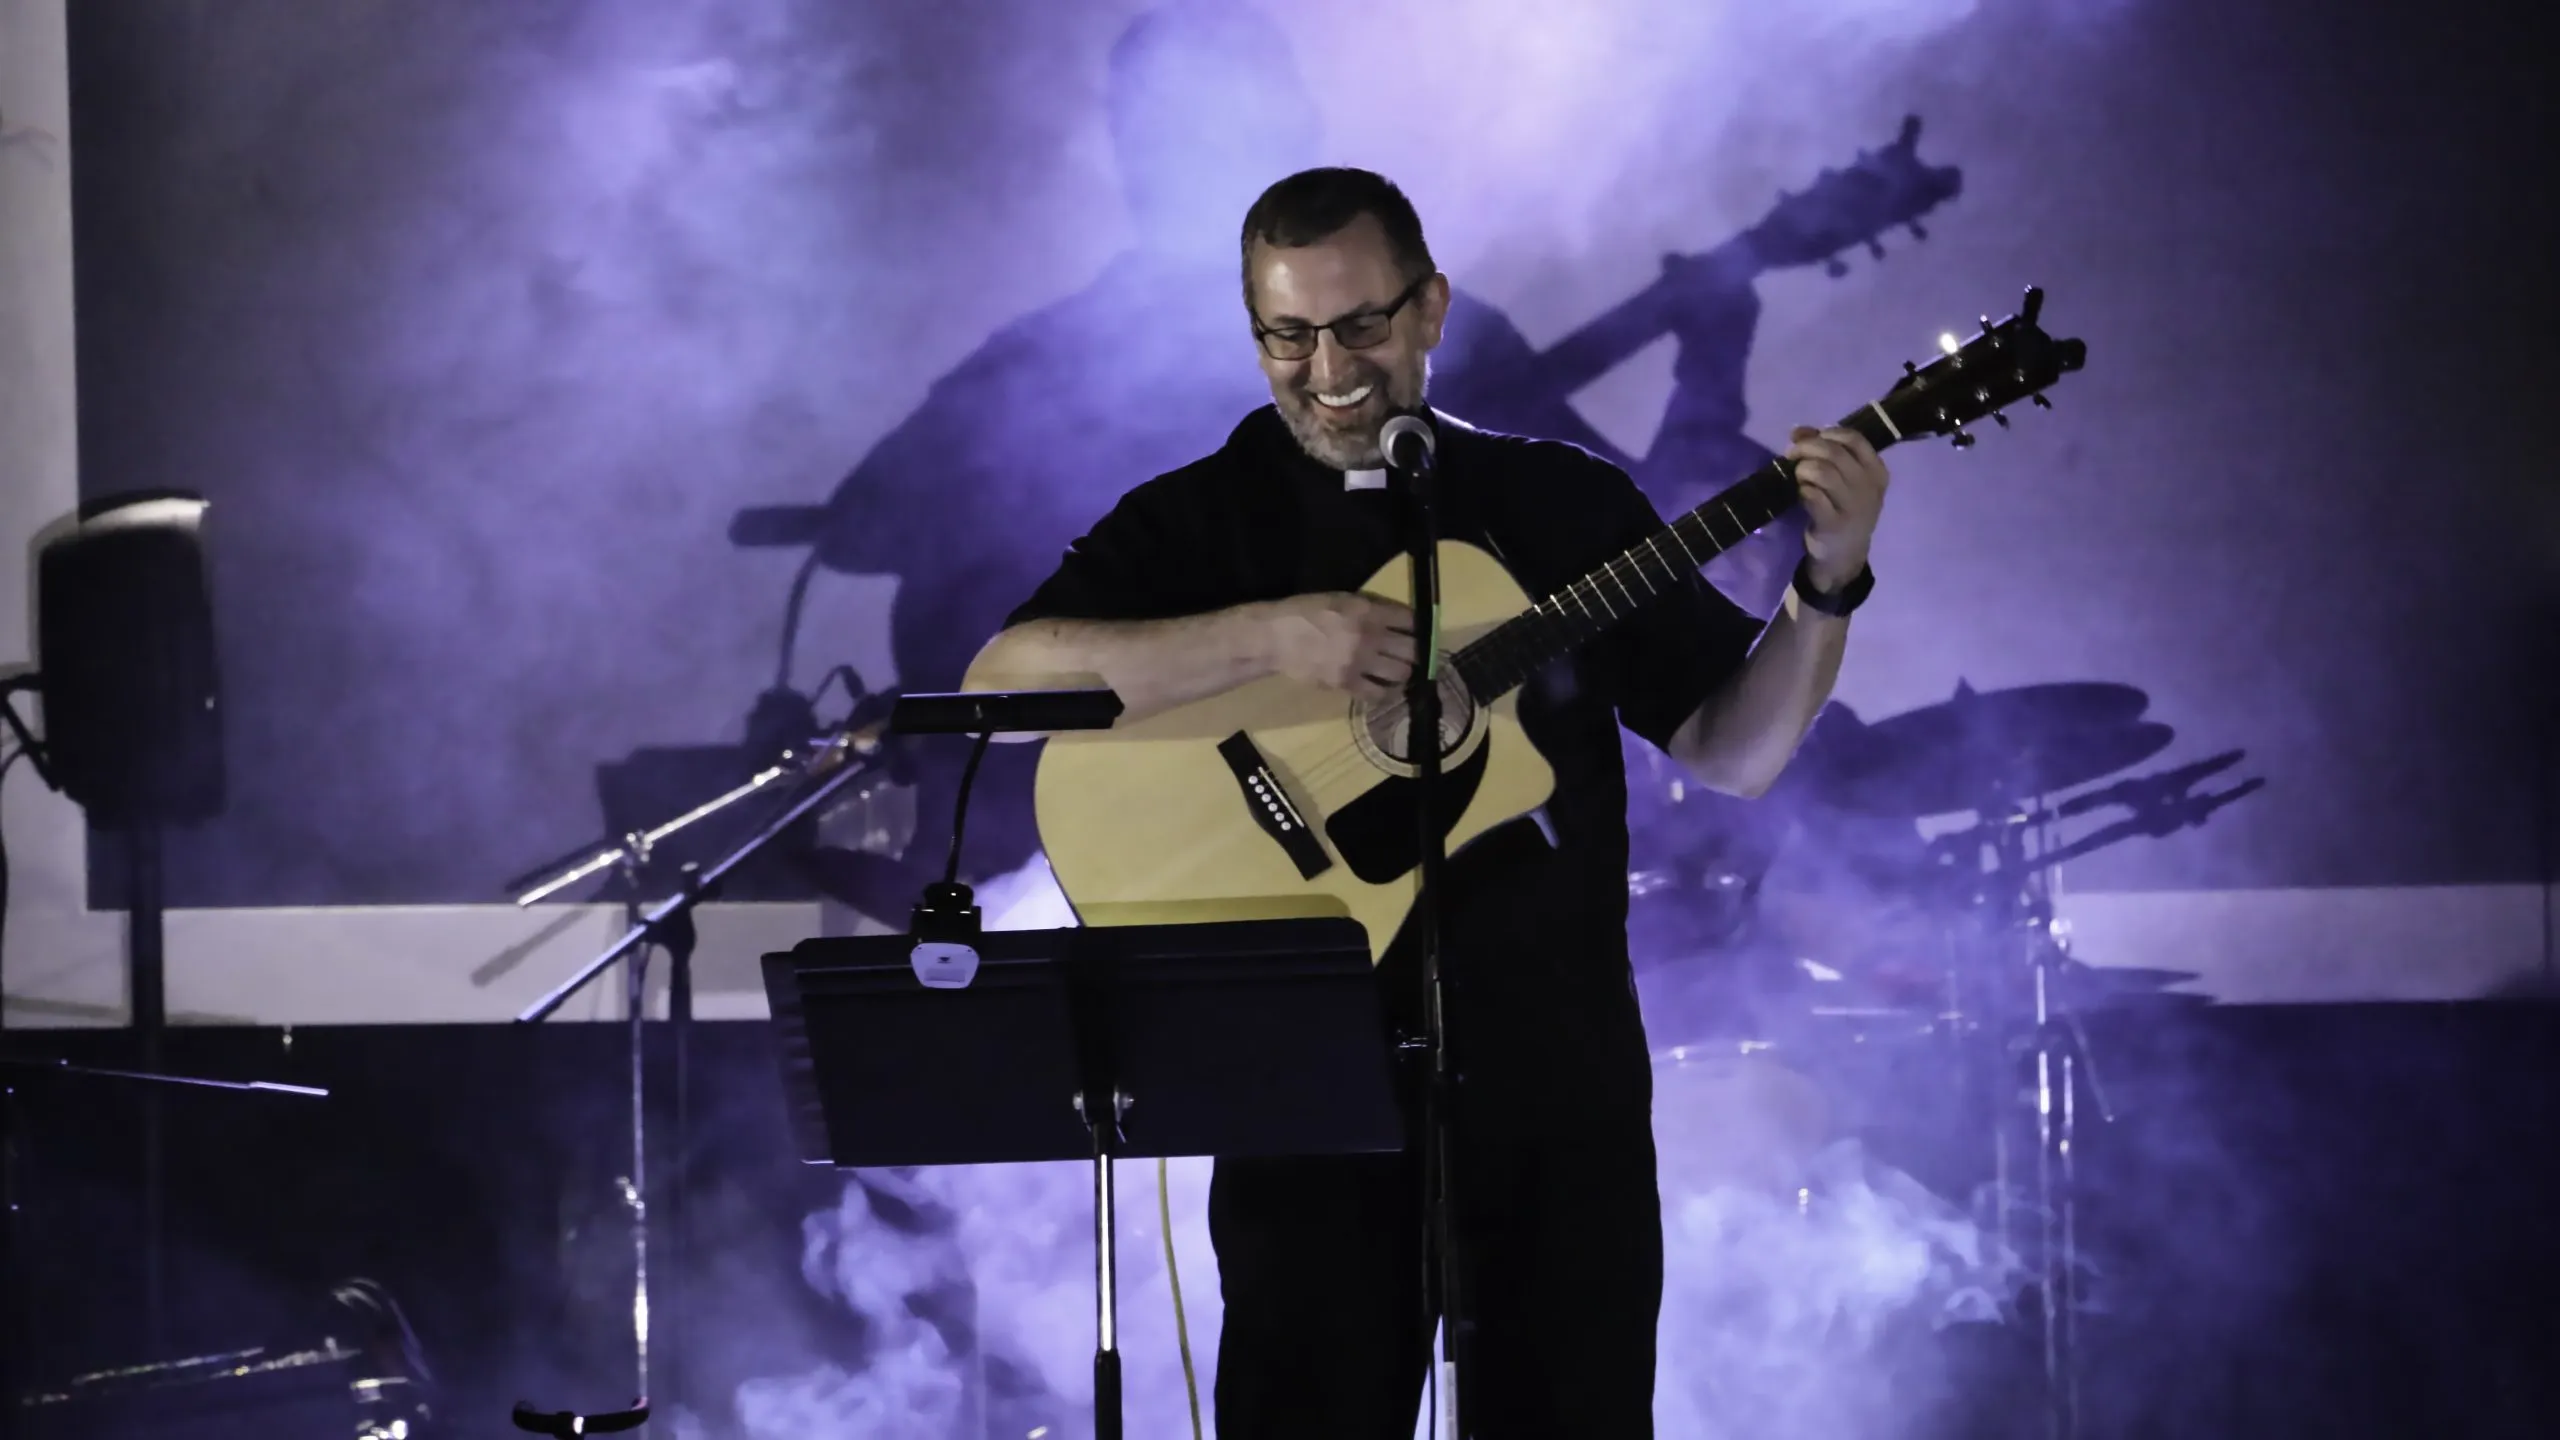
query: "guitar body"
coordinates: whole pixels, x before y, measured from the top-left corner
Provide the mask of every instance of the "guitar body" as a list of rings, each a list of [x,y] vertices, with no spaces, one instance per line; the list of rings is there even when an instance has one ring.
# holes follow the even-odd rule
[[[1367,929],[1373,962],[1384,955],[1417,900],[1419,841],[1401,701],[1373,711],[1344,694],[1274,676],[1109,730],[1061,733],[1046,739],[1034,789],[1038,828],[1057,882],[1085,925],[1118,925],[1346,915]],[[1453,854],[1488,830],[1537,809],[1553,791],[1553,771],[1518,725],[1516,691],[1478,708],[1444,663],[1443,798],[1447,849]],[[1530,607],[1530,599],[1497,560],[1472,545],[1444,541],[1439,548],[1443,656]],[[1410,565],[1399,556],[1362,587],[1371,596],[1411,603]]]

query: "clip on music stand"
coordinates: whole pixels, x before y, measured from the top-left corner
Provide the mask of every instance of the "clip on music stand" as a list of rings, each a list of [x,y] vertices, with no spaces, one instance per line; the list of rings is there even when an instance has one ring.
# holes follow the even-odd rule
[[[798,1145],[807,1162],[846,1168],[1092,1160],[1094,1176],[1098,1341],[1094,1367],[1096,1440],[1119,1440],[1123,1427],[1116,1327],[1113,1162],[1116,1158],[1388,1152],[1404,1147],[1379,996],[1363,927],[1346,917],[990,932],[977,938],[978,968],[965,988],[927,988],[907,935],[818,938],[762,960]]]

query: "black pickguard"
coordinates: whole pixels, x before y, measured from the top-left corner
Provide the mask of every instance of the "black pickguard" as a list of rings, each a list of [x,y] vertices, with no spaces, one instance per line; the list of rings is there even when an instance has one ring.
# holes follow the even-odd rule
[[[1326,820],[1325,832],[1346,865],[1362,882],[1381,885],[1410,873],[1419,865],[1420,836],[1415,810],[1419,791],[1418,781],[1391,776]],[[1443,812],[1439,818],[1443,839],[1466,812],[1482,780],[1492,739],[1490,735],[1463,762],[1444,770],[1438,793]]]

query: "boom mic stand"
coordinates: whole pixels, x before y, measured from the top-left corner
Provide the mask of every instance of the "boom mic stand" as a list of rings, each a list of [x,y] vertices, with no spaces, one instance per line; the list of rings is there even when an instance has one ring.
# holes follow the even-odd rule
[[[1418,657],[1407,683],[1406,759],[1414,768],[1420,884],[1411,918],[1419,959],[1426,1073],[1423,1085],[1426,1295],[1436,1288],[1440,1303],[1441,1349],[1434,1391],[1448,1440],[1467,1437],[1460,1381],[1468,1372],[1473,1346],[1471,1295],[1459,1242],[1454,1177],[1454,1110],[1457,1075],[1448,1023],[1441,914],[1447,856],[1440,800],[1443,748],[1435,435],[1427,418],[1407,413],[1390,419],[1381,431],[1380,448],[1404,512]]]
[[[648,947],[663,947],[670,956],[669,1022],[676,1094],[673,1141],[679,1168],[688,1144],[685,1060],[692,1017],[690,963],[695,941],[694,908],[715,895],[723,879],[854,782],[878,773],[868,762],[882,750],[881,725],[854,728],[867,709],[858,702],[852,716],[827,735],[804,747],[793,747],[748,781],[674,820],[583,856],[516,897],[526,907],[590,875],[618,866],[632,884],[627,933],[572,978],[556,987],[517,1016],[518,1023],[537,1023],[557,1011],[570,997],[628,955],[628,1004],[632,1042],[630,1084],[632,1161],[624,1196],[632,1218],[635,1276],[632,1319],[638,1398],[633,1409],[644,1419],[650,1404],[650,1233],[646,1164],[648,1149],[645,1098],[645,968]],[[643,908],[636,895],[651,848],[674,833],[784,781],[828,777],[705,873],[686,865],[679,892],[653,907]],[[668,1193],[675,1237],[667,1258],[680,1292],[685,1262],[681,1168]],[[679,1301],[663,1308],[677,1340],[676,1360],[682,1364],[684,1306]]]

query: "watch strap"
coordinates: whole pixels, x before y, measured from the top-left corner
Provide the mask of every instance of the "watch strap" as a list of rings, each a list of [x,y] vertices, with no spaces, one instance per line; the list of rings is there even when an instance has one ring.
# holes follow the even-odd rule
[[[1864,602],[1874,587],[1875,579],[1871,566],[1863,566],[1858,574],[1837,593],[1825,594],[1812,583],[1809,556],[1800,561],[1794,573],[1792,587],[1802,604],[1819,613],[1836,617],[1847,617]]]

